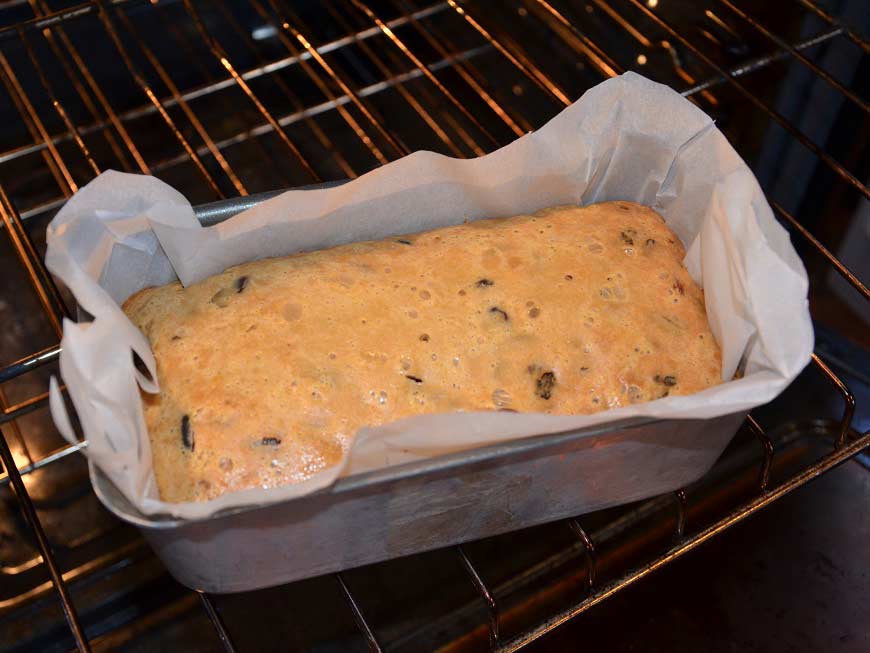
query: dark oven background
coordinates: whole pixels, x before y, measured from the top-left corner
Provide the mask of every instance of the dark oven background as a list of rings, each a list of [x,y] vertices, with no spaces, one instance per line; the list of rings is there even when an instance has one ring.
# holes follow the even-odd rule
[[[65,650],[76,645],[109,650],[352,650],[479,650],[488,643],[513,651],[593,604],[856,453],[868,442],[869,305],[866,284],[870,246],[868,107],[870,13],[865,0],[751,2],[744,0],[499,1],[335,0],[316,2],[261,0],[63,2],[12,0],[0,3],[0,212],[0,391],[2,439],[8,444],[0,484],[0,651]],[[107,515],[90,490],[84,458],[61,440],[48,417],[45,390],[56,365],[60,320],[73,302],[41,268],[46,223],[70,195],[104,169],[155,174],[198,203],[356,176],[418,148],[466,158],[488,152],[541,125],[595,83],[632,69],[681,91],[713,117],[756,174],[810,272],[818,357],[783,397],[755,412],[709,477],[680,493],[581,518],[283,587],[235,596],[207,597],[181,587],[169,577],[135,530]],[[6,474],[10,459],[21,474]]]

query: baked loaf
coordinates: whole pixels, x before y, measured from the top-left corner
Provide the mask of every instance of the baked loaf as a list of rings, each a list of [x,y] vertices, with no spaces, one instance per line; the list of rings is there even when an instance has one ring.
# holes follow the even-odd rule
[[[156,479],[162,499],[171,502],[209,499],[231,490],[295,483],[339,461],[357,429],[421,413],[504,410],[556,413],[588,413],[676,394],[691,394],[721,381],[720,352],[707,324],[702,291],[683,268],[684,248],[655,211],[620,200],[585,207],[559,206],[528,216],[483,220],[433,231],[242,264],[184,289],[179,283],[144,290],[129,298],[123,309],[149,339],[156,357],[160,394],[143,395]]]

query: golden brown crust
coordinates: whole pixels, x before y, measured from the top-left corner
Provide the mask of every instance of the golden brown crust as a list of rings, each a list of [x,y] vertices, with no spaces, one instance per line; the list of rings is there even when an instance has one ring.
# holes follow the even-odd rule
[[[236,489],[291,484],[339,461],[357,429],[421,413],[501,409],[555,413],[588,413],[674,394],[689,394],[720,382],[720,354],[705,317],[702,292],[682,266],[683,246],[653,210],[630,202],[610,202],[584,207],[553,207],[528,216],[480,221],[428,232],[239,265],[184,290],[178,283],[142,291],[125,301],[124,309],[149,338],[157,360],[161,394],[145,397],[145,417],[151,440],[155,475],[162,499],[169,501],[202,500]]]

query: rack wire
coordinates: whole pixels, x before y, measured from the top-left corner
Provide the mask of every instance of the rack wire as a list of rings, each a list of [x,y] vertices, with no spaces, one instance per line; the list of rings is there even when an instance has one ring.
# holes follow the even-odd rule
[[[501,20],[471,1],[449,0],[424,5],[408,1],[328,0],[323,7],[335,29],[321,29],[306,12],[275,0],[248,0],[244,8],[260,25],[253,33],[229,2],[92,0],[54,11],[46,0],[28,0],[31,16],[0,28],[0,75],[23,131],[19,142],[0,141],[0,217],[55,342],[10,362],[0,361],[0,386],[57,363],[62,320],[71,317],[63,296],[44,266],[27,225],[40,224],[92,177],[111,167],[170,178],[185,169],[203,200],[258,191],[256,173],[237,164],[237,149],[251,145],[265,161],[282,161],[277,168],[284,186],[353,177],[414,150],[410,135],[454,156],[477,156],[508,142],[575,99],[579,92],[532,54]],[[844,40],[866,56],[870,43],[812,0],[794,0],[793,4],[825,25],[820,31],[790,41],[732,0],[716,0],[706,12],[711,26],[730,34],[748,27],[761,42],[763,52],[732,64],[717,57],[647,1],[577,3],[524,0],[503,3],[530,30],[541,31],[572,56],[590,83],[637,67],[638,61],[609,50],[585,19],[584,12],[641,50],[643,60],[663,52],[672,66],[667,80],[692,101],[713,111],[721,104],[714,90],[727,89],[781,128],[860,198],[870,199],[870,191],[846,162],[837,160],[745,81],[781,62],[796,61],[864,114],[870,112],[867,101],[815,62],[809,53],[820,46]],[[841,398],[843,409],[830,452],[787,479],[771,487],[772,440],[753,416],[747,423],[762,452],[756,495],[703,529],[687,536],[687,494],[676,492],[677,517],[672,545],[651,560],[602,585],[596,578],[596,545],[578,519],[568,520],[587,561],[586,595],[544,621],[507,640],[500,633],[501,606],[464,547],[455,551],[487,612],[490,649],[513,652],[657,570],[867,448],[870,434],[850,430],[857,402],[841,377],[816,353],[812,363]],[[0,456],[4,469],[0,486],[10,484],[33,535],[79,651],[91,650],[76,608],[23,478],[80,452],[85,445],[64,446],[39,457],[31,457],[17,421],[46,404],[47,391],[13,401],[0,391]],[[866,303],[870,298],[868,287],[786,208],[771,200],[777,216],[848,283]],[[117,56],[119,75],[139,99],[122,103],[109,95],[82,32]],[[204,71],[196,83],[174,69],[152,36],[160,24]],[[335,576],[354,620],[372,652],[383,649],[345,577]],[[46,190],[35,199],[3,172],[18,164],[35,171]],[[200,600],[226,651],[238,650],[209,595]],[[229,98],[246,107],[243,118],[223,126],[206,103],[219,104]],[[513,86],[504,89],[487,74],[494,62],[512,71]],[[512,98],[534,91],[537,112],[519,110]],[[385,113],[401,106],[412,121],[400,125]],[[351,66],[351,53],[368,63],[362,74]],[[17,462],[9,442],[19,442],[24,458]],[[163,148],[149,144],[159,126]]]

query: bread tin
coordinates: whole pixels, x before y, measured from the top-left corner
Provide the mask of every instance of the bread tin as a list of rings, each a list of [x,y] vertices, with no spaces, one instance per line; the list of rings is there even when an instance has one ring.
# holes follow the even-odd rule
[[[196,521],[145,515],[136,510],[92,463],[89,470],[96,495],[114,515],[137,526],[173,576],[181,583],[195,590],[217,593],[245,591],[280,584],[507,532],[673,491],[699,478],[713,465],[745,418],[745,414],[733,414],[706,420],[630,420],[581,430],[528,438],[342,478],[331,487],[317,493],[269,505],[237,508]],[[197,216],[204,225],[212,225],[277,194],[269,193],[196,207]]]

